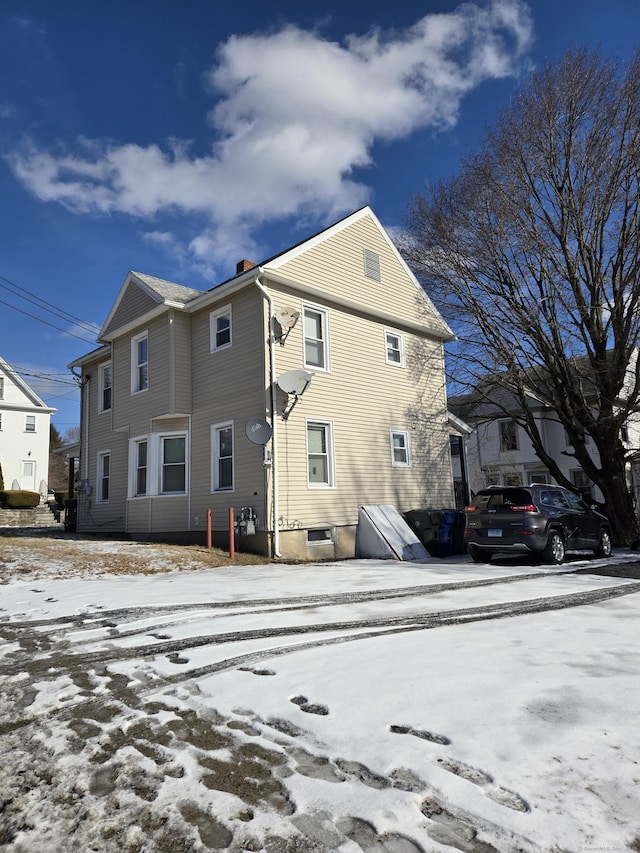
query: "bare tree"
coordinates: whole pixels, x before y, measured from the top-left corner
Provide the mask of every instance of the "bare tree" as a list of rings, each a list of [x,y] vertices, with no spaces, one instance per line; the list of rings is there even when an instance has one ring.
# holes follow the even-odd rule
[[[640,370],[636,356],[640,333],[640,52],[627,64],[603,59],[597,50],[570,50],[561,61],[532,74],[516,93],[494,128],[488,131],[479,151],[463,161],[457,177],[434,184],[413,199],[407,218],[406,256],[459,336],[449,365],[457,383],[475,391],[491,373],[491,389],[502,385],[517,402],[517,410],[502,413],[513,417],[527,433],[539,458],[558,481],[571,488],[556,460],[548,454],[528,403],[532,394],[555,414],[573,443],[571,454],[604,495],[604,505],[619,543],[638,538],[638,522],[626,477],[627,453],[620,431],[639,406]],[[598,453],[590,451],[589,435]]]

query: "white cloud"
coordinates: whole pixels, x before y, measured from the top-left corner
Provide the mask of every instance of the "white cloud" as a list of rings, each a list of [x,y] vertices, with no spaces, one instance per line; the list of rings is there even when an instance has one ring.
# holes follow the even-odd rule
[[[82,140],[62,155],[34,147],[9,157],[17,178],[42,201],[56,201],[79,213],[123,213],[146,219],[167,212],[202,215],[206,223],[187,249],[195,264],[209,268],[242,242],[245,249],[253,228],[263,222],[293,215],[339,215],[368,202],[368,187],[353,178],[354,169],[372,165],[372,145],[377,141],[403,138],[419,128],[450,128],[456,123],[462,97],[485,80],[512,75],[531,42],[532,28],[528,7],[520,0],[494,0],[481,7],[469,2],[450,14],[427,15],[408,30],[388,36],[376,30],[363,36],[349,36],[341,45],[291,25],[268,35],[232,36],[219,48],[216,64],[205,78],[218,100],[209,116],[213,138],[208,156],[192,157],[188,143],[171,140],[163,147]]]

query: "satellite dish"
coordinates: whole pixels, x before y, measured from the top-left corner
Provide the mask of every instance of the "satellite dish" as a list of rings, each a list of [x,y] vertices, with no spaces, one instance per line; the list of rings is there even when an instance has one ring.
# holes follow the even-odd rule
[[[291,329],[296,323],[299,317],[299,312],[291,307],[283,307],[275,312],[275,318],[279,324],[284,329]]]
[[[272,428],[264,418],[255,418],[255,419],[248,421],[245,426],[245,434],[250,441],[256,444],[263,445],[267,443],[272,435]]]
[[[277,381],[278,386],[287,394],[293,394],[297,397],[302,395],[310,383],[314,374],[308,372],[300,369],[294,369],[281,374]]]

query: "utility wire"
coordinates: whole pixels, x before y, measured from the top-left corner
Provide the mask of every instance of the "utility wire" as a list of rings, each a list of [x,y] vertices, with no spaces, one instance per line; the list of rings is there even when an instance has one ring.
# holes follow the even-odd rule
[[[23,297],[20,293],[15,293],[18,297],[35,305],[38,307],[45,306],[49,311],[62,319],[66,319],[82,327],[83,330],[95,335],[99,331],[95,325],[87,322],[56,306],[10,280],[0,274],[0,281],[4,281],[7,284],[0,284],[0,287],[12,293],[12,288],[28,295]]]
[[[24,368],[17,367],[12,365],[13,372],[20,376],[32,378],[44,381],[48,383],[66,386],[72,385],[77,387],[77,383],[70,375],[58,374],[51,374],[43,373]]]
[[[87,339],[75,334],[67,329],[64,329],[56,325],[36,316],[14,306],[0,299],[0,303],[20,313],[68,335],[76,338],[86,343],[92,344],[96,342]]]

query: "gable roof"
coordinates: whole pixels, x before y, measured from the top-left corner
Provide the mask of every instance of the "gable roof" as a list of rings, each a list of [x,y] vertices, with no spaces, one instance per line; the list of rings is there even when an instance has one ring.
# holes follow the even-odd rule
[[[412,322],[415,328],[443,340],[453,340],[455,336],[432,302],[369,206],[365,206],[309,237],[259,263],[242,270],[232,277],[218,284],[206,291],[202,291],[142,273],[130,271],[126,278],[98,336],[98,341],[106,343],[117,334],[125,333],[158,315],[170,307],[191,311],[198,309],[235,289],[244,287],[263,275],[277,281],[280,271],[302,254],[310,251],[366,218],[376,230],[379,238],[386,245],[386,249],[400,267],[415,289],[416,299],[424,304],[429,315],[429,322]],[[294,284],[316,296],[331,296],[323,290],[313,293],[313,289],[298,282],[286,280],[286,276],[281,280],[289,284]],[[338,300],[353,307],[357,303],[341,294]],[[393,316],[384,314],[385,321],[393,320]],[[376,310],[368,306],[372,314],[376,314]]]
[[[324,242],[333,238],[364,220],[368,220],[370,226],[376,234],[376,238],[397,264],[413,287],[416,299],[427,309],[432,333],[444,340],[453,340],[455,335],[438,310],[402,256],[397,247],[370,207],[364,206],[312,236],[264,262],[260,265],[268,274],[278,270],[293,262],[300,254],[312,251]],[[427,323],[420,323],[426,327]],[[346,297],[345,302],[350,301]]]
[[[185,286],[149,275],[137,272],[130,272],[130,276],[138,280],[144,288],[166,303],[173,303],[184,305],[196,297],[201,295],[202,291],[189,287]]]
[[[202,291],[146,274],[129,271],[114,303],[106,319],[98,336],[98,341],[108,341],[115,331],[147,316],[163,311],[168,307],[184,308],[190,301],[202,295]]]
[[[507,373],[494,372],[479,379],[475,390],[467,394],[449,397],[449,405],[457,416],[477,420],[489,420],[517,415],[523,410]],[[550,371],[546,366],[536,367],[532,366],[522,370],[520,377],[527,402],[527,409],[531,411],[553,408],[554,402],[545,391]],[[569,361],[569,379],[563,385],[564,393],[568,393],[572,384],[581,388],[580,393],[587,401],[596,399],[597,384],[594,378],[592,363],[587,355],[574,356]],[[634,347],[626,369],[634,372],[637,361],[638,350]],[[607,371],[607,364],[613,359],[613,350],[606,351],[602,370]],[[617,401],[624,400],[624,392],[620,393]]]
[[[32,406],[41,409],[46,413],[52,413],[58,410],[54,408],[48,407],[40,397],[36,393],[19,375],[12,366],[0,356],[0,375],[3,374],[10,380],[13,385],[17,387],[28,400]],[[5,400],[0,400],[0,406],[4,408],[15,408],[15,404],[12,404]]]

